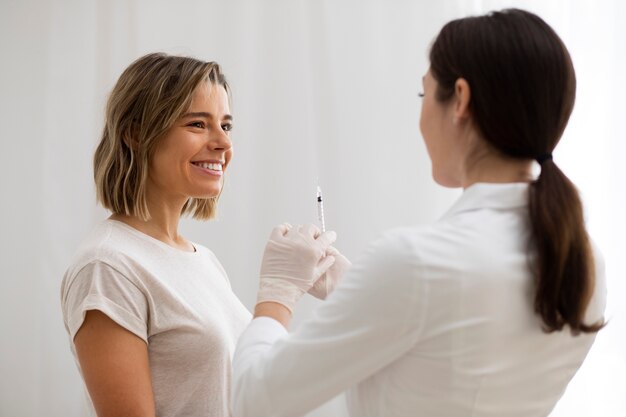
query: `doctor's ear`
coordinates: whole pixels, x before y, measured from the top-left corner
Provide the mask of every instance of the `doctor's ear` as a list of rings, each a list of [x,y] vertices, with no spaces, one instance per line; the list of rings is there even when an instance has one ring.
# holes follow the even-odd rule
[[[471,90],[468,82],[464,78],[460,78],[455,81],[454,92],[455,104],[454,109],[453,120],[454,124],[458,124],[459,121],[464,121],[470,117],[470,111],[469,107],[471,96]]]

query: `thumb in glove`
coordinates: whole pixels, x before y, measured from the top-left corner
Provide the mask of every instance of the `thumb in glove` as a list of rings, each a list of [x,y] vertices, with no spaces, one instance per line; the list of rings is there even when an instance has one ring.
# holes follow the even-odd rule
[[[334,261],[326,271],[315,282],[313,286],[309,289],[308,293],[317,298],[323,300],[332,292],[351,265],[351,262],[334,247],[329,246],[326,252],[326,258],[333,257]]]

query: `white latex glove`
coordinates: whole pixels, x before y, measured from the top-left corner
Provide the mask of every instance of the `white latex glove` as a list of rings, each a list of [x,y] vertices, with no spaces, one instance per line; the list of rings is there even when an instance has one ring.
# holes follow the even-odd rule
[[[257,303],[270,301],[280,303],[292,311],[296,303],[314,284],[317,279],[329,269],[336,259],[331,255],[326,256],[326,251],[336,239],[336,232],[330,231],[320,234],[319,230],[315,225],[293,226],[283,224],[274,228],[266,245],[260,272],[260,286],[257,298]]]
[[[308,293],[317,298],[323,300],[332,292],[345,273],[350,267],[352,265],[350,261],[335,248],[331,246],[326,251],[327,256],[333,256],[335,259],[334,263],[328,269],[314,284],[309,290]]]

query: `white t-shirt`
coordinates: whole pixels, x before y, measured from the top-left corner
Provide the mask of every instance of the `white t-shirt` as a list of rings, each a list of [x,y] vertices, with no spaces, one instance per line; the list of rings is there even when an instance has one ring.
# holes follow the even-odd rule
[[[528,184],[475,184],[469,188],[441,220],[427,227],[408,227],[391,231],[370,245],[323,304],[313,312],[311,317],[290,334],[275,320],[265,317],[255,319],[241,336],[234,358],[233,412],[236,417],[295,417],[303,414],[343,391],[348,390],[348,407],[353,417],[544,417],[548,415],[585,358],[596,334],[584,334],[574,337],[567,328],[560,332],[546,333],[542,331],[542,321],[533,310],[534,285],[528,258]],[[605,304],[605,284],[603,262],[597,253],[595,291],[587,312],[587,324],[602,319]]]
[[[71,349],[76,359],[76,353],[73,338],[81,326],[87,310],[99,310],[147,343],[156,411],[158,417],[223,417],[229,415],[229,389],[231,377],[231,361],[237,339],[252,317],[232,291],[226,273],[214,254],[207,248],[194,243],[195,252],[186,252],[172,247],[121,222],[107,219],[95,229],[82,244],[74,260],[64,276],[61,291],[61,300],[64,322],[70,338]],[[90,400],[90,415],[96,415]]]

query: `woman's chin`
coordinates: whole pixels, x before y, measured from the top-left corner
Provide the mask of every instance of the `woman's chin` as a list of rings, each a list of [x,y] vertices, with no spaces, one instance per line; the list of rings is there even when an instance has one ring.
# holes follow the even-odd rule
[[[217,189],[213,188],[208,190],[206,189],[190,195],[190,198],[197,199],[206,199],[215,198],[219,196],[221,192],[221,188]]]

